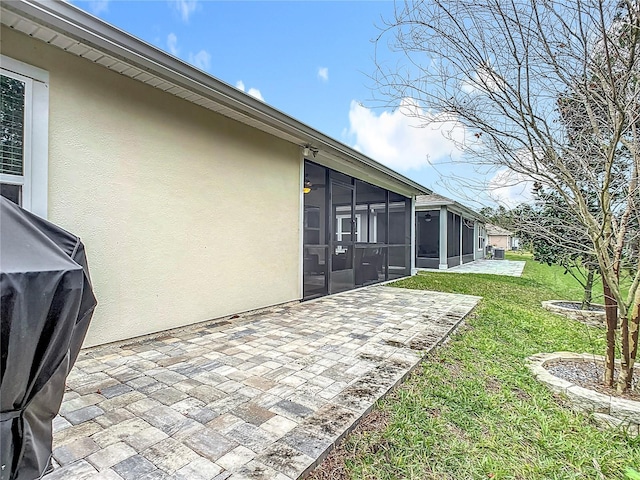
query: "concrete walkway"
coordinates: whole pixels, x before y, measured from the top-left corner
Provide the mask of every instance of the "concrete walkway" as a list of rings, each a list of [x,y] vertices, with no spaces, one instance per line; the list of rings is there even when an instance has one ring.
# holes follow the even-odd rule
[[[491,274],[521,277],[526,261],[496,260],[480,259],[444,270],[438,270],[424,269],[424,271],[433,271],[455,273],[470,273]]]
[[[375,401],[401,381],[418,364],[424,352],[434,347],[456,327],[478,302],[478,297],[374,286],[291,306],[274,308],[255,315],[179,329],[132,344],[115,344],[83,350],[67,381],[68,391],[54,426],[54,456],[56,468],[45,480],[72,479],[150,480],[155,479],[199,480],[204,479],[295,479],[311,470],[361,417],[371,409]]]

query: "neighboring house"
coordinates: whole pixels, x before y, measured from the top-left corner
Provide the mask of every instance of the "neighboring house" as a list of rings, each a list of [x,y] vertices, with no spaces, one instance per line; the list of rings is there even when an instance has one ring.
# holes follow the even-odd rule
[[[121,340],[269,306],[316,297],[411,274],[414,267],[413,222],[415,196],[432,192],[364,155],[252,97],[78,9],[67,2],[38,2],[30,0],[0,3],[3,133],[0,163],[1,194],[81,237],[85,243],[98,306],[84,346]]]
[[[435,194],[417,196],[415,209],[416,237],[416,268],[426,268],[445,269],[485,257],[486,232],[484,216],[446,197]]]
[[[507,250],[510,250],[518,248],[518,239],[514,237],[512,232],[498,226],[488,224],[487,227],[488,244],[494,248],[499,248]]]

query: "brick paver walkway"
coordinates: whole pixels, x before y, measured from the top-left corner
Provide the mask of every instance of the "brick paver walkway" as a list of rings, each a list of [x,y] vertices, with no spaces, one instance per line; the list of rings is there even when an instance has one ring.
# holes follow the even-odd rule
[[[480,259],[444,270],[436,270],[440,272],[457,273],[470,273],[491,274],[521,277],[526,261],[517,261],[485,259]],[[431,269],[423,269],[426,271],[435,271]]]
[[[312,469],[355,422],[371,409],[375,401],[399,382],[418,364],[424,352],[440,342],[477,304],[477,297],[375,286],[226,321],[213,322],[176,330],[135,343],[110,345],[83,350],[67,382],[69,390],[54,424],[54,458],[58,466],[45,480],[78,479],[150,480],[155,479],[295,479]]]

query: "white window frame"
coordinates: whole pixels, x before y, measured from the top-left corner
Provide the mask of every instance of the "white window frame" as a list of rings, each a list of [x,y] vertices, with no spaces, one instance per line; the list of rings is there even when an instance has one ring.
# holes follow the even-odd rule
[[[372,208],[370,212],[370,218],[368,236],[369,237],[368,242],[371,243],[377,243],[377,212]]]
[[[25,82],[25,107],[23,157],[23,175],[0,174],[0,183],[22,185],[22,207],[43,218],[47,219],[48,179],[48,138],[49,94],[49,73],[44,70],[0,54],[0,72],[4,75]]]
[[[477,249],[479,250],[483,250],[485,245],[485,228],[481,226],[479,226],[478,231],[478,240]]]
[[[336,215],[336,242],[343,242],[343,236],[347,235],[351,235],[355,233],[355,242],[362,242],[361,238],[362,227],[361,229],[362,221],[362,214],[356,212],[355,217],[355,232],[350,231],[343,231],[342,225],[342,221],[348,219],[350,224],[351,219],[351,215]]]

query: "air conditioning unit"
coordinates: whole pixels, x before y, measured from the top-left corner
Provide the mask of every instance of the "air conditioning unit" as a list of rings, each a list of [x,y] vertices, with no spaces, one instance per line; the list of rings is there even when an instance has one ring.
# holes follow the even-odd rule
[[[500,248],[494,248],[494,259],[499,260],[504,260],[505,258],[505,250]]]

